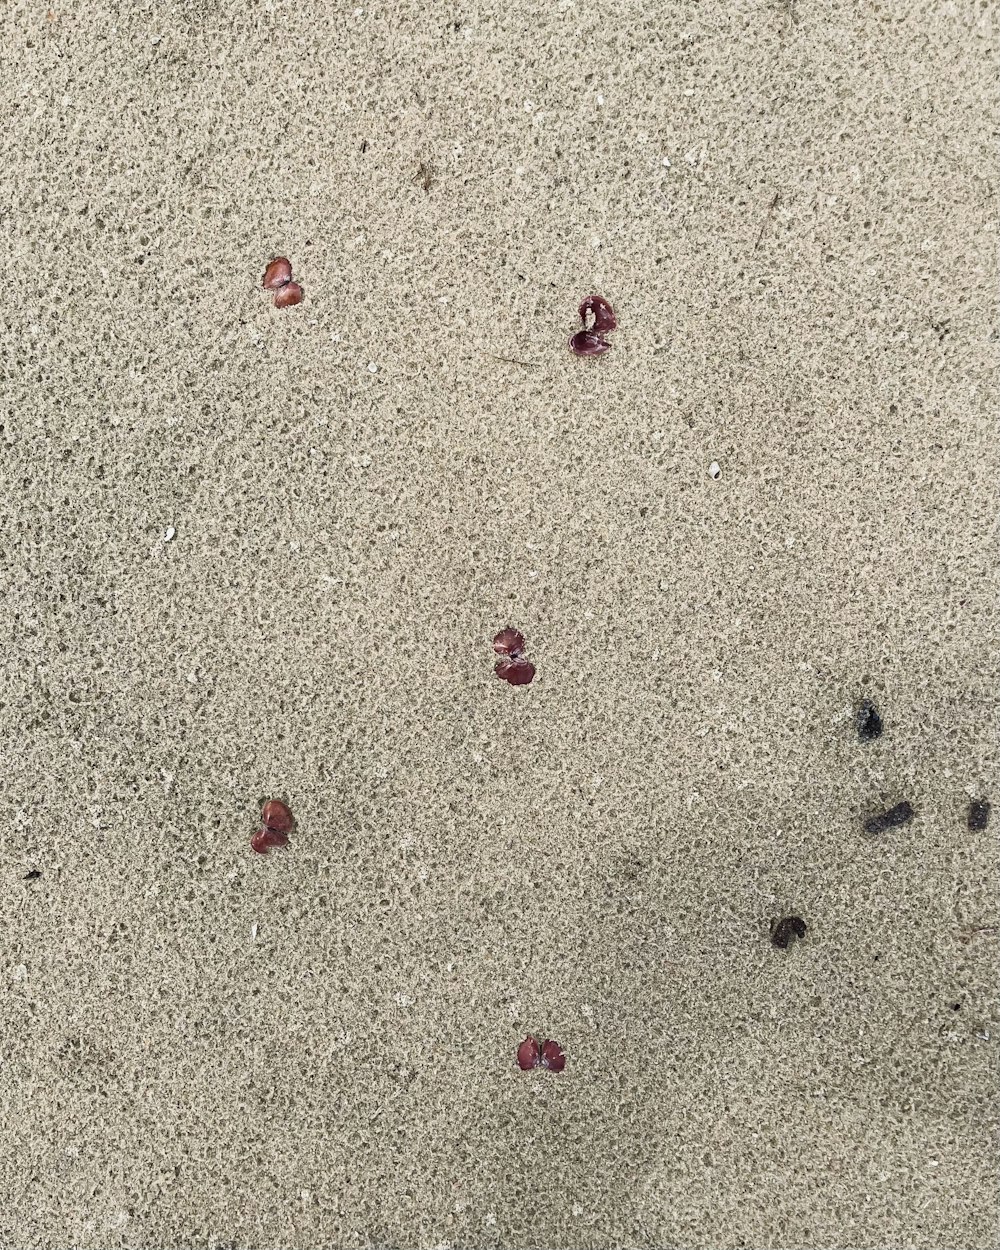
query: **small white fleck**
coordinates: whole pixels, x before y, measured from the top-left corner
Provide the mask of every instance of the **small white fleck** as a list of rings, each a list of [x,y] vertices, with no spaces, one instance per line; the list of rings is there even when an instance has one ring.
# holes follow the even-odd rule
[[[667,168],[671,168],[671,160],[667,157],[662,157],[662,163],[663,167]]]
[[[598,93],[596,96],[596,102],[598,106],[603,106],[605,101],[603,94]]]
[[[601,247],[602,241],[599,237],[596,236],[592,238],[592,246],[594,249],[598,249]]]
[[[684,90],[684,95],[690,97],[695,94],[695,90],[693,88],[689,88]]]
[[[495,1213],[491,1211],[486,1214],[485,1219],[485,1223],[489,1226],[495,1226],[497,1221]]]
[[[307,1189],[301,1189],[300,1192],[300,1198],[304,1201],[309,1201],[311,1197],[311,1191]]]
[[[151,37],[151,42],[154,46],[159,44],[162,40],[162,35],[156,35]]]
[[[80,1152],[78,1147],[72,1146],[65,1147],[65,1153],[67,1157],[75,1158],[79,1157]]]
[[[187,675],[187,679],[190,684],[196,684],[198,681],[198,676],[196,671],[192,671]]]
[[[519,165],[515,169],[515,173],[520,176],[524,175],[526,171],[524,166]]]
[[[791,550],[794,545],[796,540],[795,537],[790,535],[786,538],[785,543],[786,549]]]
[[[253,922],[251,926],[251,938],[254,942],[256,940],[258,933],[258,922]]]
[[[532,112],[535,106],[533,101],[529,100],[524,102],[524,108],[526,112]]]
[[[582,1216],[584,1212],[584,1208],[578,1203],[574,1203],[572,1209],[572,1214],[577,1217]]]
[[[341,341],[341,337],[339,333],[333,331],[330,336],[330,341],[336,343]]]
[[[13,971],[13,976],[15,980],[20,981],[27,978],[28,971],[25,964],[21,963],[21,964],[16,965]]]
[[[713,461],[709,467],[710,476],[714,479],[718,479],[721,475],[721,467],[718,462]]]
[[[378,371],[378,365],[374,362],[369,362],[367,367],[367,371],[371,374],[376,374]]]
[[[176,531],[173,526],[168,526],[164,532],[163,537],[163,542],[169,542],[174,538]]]

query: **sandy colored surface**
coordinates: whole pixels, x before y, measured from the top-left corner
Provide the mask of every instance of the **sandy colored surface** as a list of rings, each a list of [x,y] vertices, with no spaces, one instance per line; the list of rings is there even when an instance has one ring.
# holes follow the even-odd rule
[[[625,1247],[986,1250],[996,1246],[997,949],[996,926],[997,834],[967,831],[969,796],[997,796],[996,400],[992,4],[480,3],[11,3],[3,14],[3,316],[0,767],[5,815],[0,854],[0,1245],[7,1248]],[[606,360],[578,362],[565,349],[579,299],[594,289],[612,299],[621,325]],[[256,858],[247,846],[262,796],[286,796],[299,820],[289,853]],[[490,638],[509,621],[525,631],[538,679],[514,690],[493,678]],[[527,1032],[560,1039],[570,1059],[563,1075],[517,1073],[513,1050]],[[275,252],[290,256],[306,302],[277,313],[258,283]],[[865,748],[852,735],[852,707],[867,692],[883,710],[886,734]],[[912,825],[865,840],[864,816],[905,798],[917,809]],[[809,936],[783,953],[767,943],[770,917],[801,914]]]

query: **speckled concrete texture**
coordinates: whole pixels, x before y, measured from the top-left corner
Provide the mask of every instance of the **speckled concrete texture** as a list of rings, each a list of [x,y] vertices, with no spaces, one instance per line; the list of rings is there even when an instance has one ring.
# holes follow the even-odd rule
[[[997,832],[968,830],[969,798],[997,796],[995,5],[981,2],[402,3],[9,2],[0,28],[2,309],[0,712],[0,1245],[7,1248],[643,1250],[990,1250],[997,1245]],[[608,356],[584,362],[566,351],[580,298],[607,295],[620,319]],[[508,622],[524,632],[538,677],[522,689],[495,680],[491,637]],[[298,820],[289,851],[256,857],[248,848],[262,798],[286,799]],[[514,1050],[526,1033],[560,1040],[566,1072],[519,1073]],[[288,255],[306,299],[279,312],[259,283],[272,255]],[[767,939],[772,917],[803,917],[807,936],[779,951]],[[914,821],[867,837],[865,819],[906,799]],[[864,697],[877,703],[886,731],[862,744],[854,717]]]

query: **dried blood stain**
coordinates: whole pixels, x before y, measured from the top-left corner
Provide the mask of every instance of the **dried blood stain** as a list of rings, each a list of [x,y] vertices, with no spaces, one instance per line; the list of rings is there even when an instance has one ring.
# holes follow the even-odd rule
[[[770,937],[773,945],[782,949],[787,949],[791,941],[796,938],[800,940],[804,939],[807,931],[807,927],[804,921],[798,916],[788,916],[780,919],[772,919],[770,927]]]
[[[867,833],[877,834],[894,827],[903,826],[913,819],[914,810],[910,802],[904,801],[887,810],[869,819],[865,823],[864,828]]]
[[[856,725],[859,738],[863,741],[870,741],[879,737],[883,731],[883,722],[875,705],[870,700],[864,700],[861,705],[857,714]]]

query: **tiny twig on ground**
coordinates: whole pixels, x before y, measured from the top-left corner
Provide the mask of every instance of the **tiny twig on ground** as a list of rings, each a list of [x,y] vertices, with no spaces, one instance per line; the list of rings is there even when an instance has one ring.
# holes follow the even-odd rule
[[[756,242],[754,248],[755,251],[759,249],[762,243],[768,225],[779,200],[780,192],[775,193],[769,205]]]
[[[525,367],[538,367],[540,362],[531,362],[498,356],[491,353],[485,353],[493,359],[497,361],[518,365]]]

